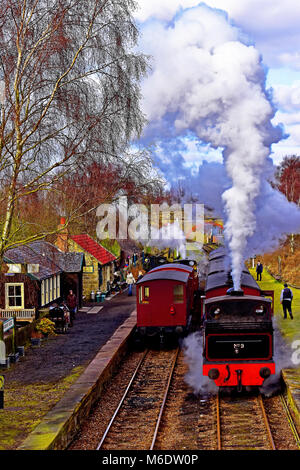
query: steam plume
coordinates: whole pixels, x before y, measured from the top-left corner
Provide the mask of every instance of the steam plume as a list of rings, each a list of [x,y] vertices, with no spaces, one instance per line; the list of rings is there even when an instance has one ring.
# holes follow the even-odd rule
[[[196,178],[179,158],[185,153],[177,145],[180,139],[191,135],[201,143],[205,142],[215,149],[222,149],[223,163],[226,171],[221,199],[225,222],[226,243],[231,257],[232,274],[235,288],[239,288],[243,263],[247,255],[258,242],[257,235],[261,229],[257,222],[257,217],[263,218],[264,209],[260,199],[261,192],[266,195],[271,204],[279,197],[266,185],[266,177],[269,173],[271,146],[283,137],[282,127],[274,127],[271,122],[275,112],[269,95],[265,88],[265,73],[260,54],[238,29],[230,24],[225,13],[200,4],[199,6],[181,11],[171,22],[152,20],[143,27],[143,49],[154,56],[153,72],[143,84],[144,107],[149,123],[143,138],[147,143],[157,139],[162,150],[170,149],[170,154],[160,155],[160,161],[165,163],[165,175],[174,175],[174,169],[179,169],[177,175],[185,179],[187,188]],[[293,226],[300,227],[300,214],[293,208],[295,215]],[[168,158],[170,164],[166,165],[164,157]],[[171,156],[177,161],[173,165]],[[271,238],[274,245],[274,231]]]

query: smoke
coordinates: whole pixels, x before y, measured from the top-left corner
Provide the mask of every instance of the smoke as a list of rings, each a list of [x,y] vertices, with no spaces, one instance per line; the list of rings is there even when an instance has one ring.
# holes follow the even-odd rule
[[[151,228],[151,232],[152,238],[147,242],[147,246],[150,246],[162,249],[167,248],[175,249],[181,256],[184,260],[186,257],[186,240],[185,235],[177,221],[172,224],[168,224],[160,229],[153,227]]]
[[[285,341],[281,334],[280,330],[276,324],[276,320],[274,317],[273,321],[274,327],[274,332],[273,336],[274,342],[274,354],[273,358],[276,367],[275,374],[272,374],[269,378],[265,380],[262,387],[260,387],[260,392],[268,397],[273,395],[281,390],[281,371],[284,369],[294,369],[299,367],[292,362],[292,356],[293,352],[291,348]]]
[[[261,253],[260,234],[269,230],[263,244],[274,246],[279,217],[283,221],[285,213],[290,218],[287,206],[280,200],[281,213],[276,218],[275,226],[268,225],[279,198],[266,183],[270,170],[271,145],[284,137],[281,127],[272,125],[271,121],[275,113],[270,94],[265,89],[266,76],[260,54],[240,30],[230,24],[225,13],[200,4],[196,7],[182,10],[170,22],[151,19],[143,25],[142,49],[153,55],[153,71],[143,84],[144,111],[150,121],[143,136],[144,143],[157,142],[159,149],[157,156],[165,175],[171,181],[180,178],[180,185],[185,187],[187,191],[195,190],[202,202],[213,204],[225,217],[225,232],[226,242],[231,258],[232,273],[235,289],[240,288],[240,278],[246,254],[257,247]],[[199,142],[199,158],[198,173],[184,161],[184,140],[190,138]],[[210,149],[222,150],[223,170],[218,172],[218,180],[213,178],[218,166],[203,162],[208,144]],[[300,227],[299,211],[293,208],[294,219],[291,225]],[[266,208],[265,197],[272,206]]]
[[[193,390],[195,394],[208,395],[217,393],[218,389],[214,382],[207,377],[203,375],[202,369],[203,363],[203,340],[202,333],[198,331],[199,332],[193,333],[184,339],[183,346],[184,353],[186,361],[189,367],[189,370],[185,377],[186,382]]]
[[[248,239],[247,249],[245,251],[245,259],[256,253],[265,253],[273,250],[277,248],[281,240],[287,235],[291,233],[300,233],[300,211],[297,205],[288,201],[282,193],[272,188],[268,182],[264,181],[262,182],[260,198],[257,200],[255,212],[257,228],[253,236]]]

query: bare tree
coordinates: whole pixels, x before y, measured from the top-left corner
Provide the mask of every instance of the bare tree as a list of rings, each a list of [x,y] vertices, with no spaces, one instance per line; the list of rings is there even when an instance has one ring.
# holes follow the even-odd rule
[[[139,34],[131,14],[137,2],[130,0],[0,0],[0,78],[2,85],[0,89],[1,107],[0,138],[0,265],[5,249],[43,237],[52,230],[46,231],[42,228],[21,241],[18,237],[20,227],[14,218],[18,201],[40,191],[47,191],[55,186],[60,178],[89,161],[117,161],[125,151],[129,141],[140,134],[145,120],[139,108],[140,92],[138,83],[147,70],[147,60],[145,56],[133,52]]]
[[[277,168],[275,176],[277,180],[274,186],[285,195],[288,200],[295,203],[300,207],[300,157],[296,155],[292,155],[288,156],[285,156],[280,164]],[[295,237],[293,233],[289,236],[290,240],[290,251],[294,254],[295,244]]]
[[[300,207],[300,157],[296,155],[292,155],[290,156],[285,156],[280,164],[277,168],[276,177],[277,181],[275,185],[286,197],[290,201],[295,203]]]

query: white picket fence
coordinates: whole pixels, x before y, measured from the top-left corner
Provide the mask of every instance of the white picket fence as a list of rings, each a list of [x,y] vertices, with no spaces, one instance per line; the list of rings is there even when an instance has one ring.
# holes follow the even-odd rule
[[[14,316],[15,314],[16,318],[16,321],[21,321],[32,322],[35,318],[35,309],[24,309],[20,310],[16,309],[17,310],[9,309],[0,309],[0,318],[10,318]]]

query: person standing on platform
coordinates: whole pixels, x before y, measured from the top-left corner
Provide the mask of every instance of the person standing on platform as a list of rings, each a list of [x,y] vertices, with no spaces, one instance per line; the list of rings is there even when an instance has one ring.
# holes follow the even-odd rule
[[[291,307],[293,296],[293,294],[290,288],[288,288],[288,286],[285,282],[284,287],[284,288],[281,292],[280,303],[282,304],[284,317],[282,318],[286,319],[287,317],[287,309],[289,313],[291,319],[293,319],[292,311]]]
[[[257,280],[261,281],[262,279],[263,265],[259,262],[258,261],[256,268],[257,277],[256,281]]]
[[[74,322],[77,305],[77,300],[76,296],[71,289],[70,291],[69,289],[69,294],[67,297],[67,306],[70,312],[70,326],[73,326],[73,322]]]
[[[128,296],[132,296],[132,287],[135,281],[133,274],[130,272],[129,272],[126,279],[126,282],[129,288],[128,292]]]

